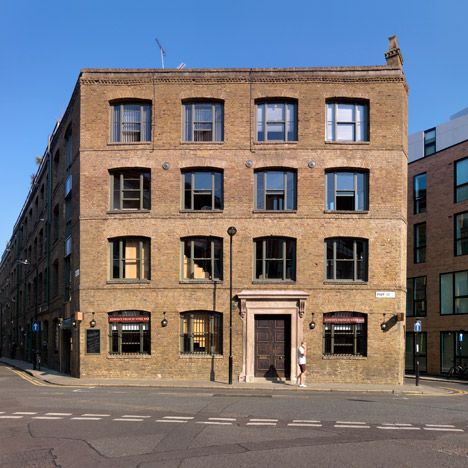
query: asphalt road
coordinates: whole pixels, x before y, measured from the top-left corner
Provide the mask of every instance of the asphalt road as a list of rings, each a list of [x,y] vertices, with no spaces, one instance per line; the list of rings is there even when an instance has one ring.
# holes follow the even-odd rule
[[[468,466],[468,394],[460,394],[441,397],[380,394],[329,393],[287,391],[270,393],[262,391],[237,390],[163,389],[116,387],[92,388],[58,387],[39,382],[19,371],[0,364],[0,467],[151,467],[295,467],[369,466],[448,467]],[[467,390],[467,386],[453,384],[449,387]],[[448,385],[435,382],[430,385]]]

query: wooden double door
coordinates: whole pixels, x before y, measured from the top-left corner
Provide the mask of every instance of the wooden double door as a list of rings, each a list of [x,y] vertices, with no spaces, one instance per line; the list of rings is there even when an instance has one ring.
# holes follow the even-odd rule
[[[255,377],[276,378],[290,378],[291,342],[291,317],[288,315],[255,315]]]

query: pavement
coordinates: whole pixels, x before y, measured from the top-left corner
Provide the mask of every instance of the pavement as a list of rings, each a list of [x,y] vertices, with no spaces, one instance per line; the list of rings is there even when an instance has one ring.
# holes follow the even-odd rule
[[[282,391],[319,392],[383,393],[434,396],[443,396],[464,393],[452,388],[437,387],[425,385],[424,381],[434,380],[447,383],[448,386],[455,381],[436,377],[422,377],[419,385],[405,383],[400,385],[386,384],[331,383],[319,383],[313,382],[313,375],[308,375],[307,388],[299,388],[294,384],[282,381],[278,382],[260,379],[251,383],[234,382],[231,386],[225,381],[187,380],[163,379],[151,377],[142,379],[134,378],[78,378],[41,366],[41,370],[34,370],[32,363],[20,360],[0,357],[0,362],[20,370],[45,383],[61,386],[86,387],[143,387],[166,388],[195,388],[216,390],[217,389],[233,389],[245,391],[254,390]],[[410,379],[415,376],[405,376]]]

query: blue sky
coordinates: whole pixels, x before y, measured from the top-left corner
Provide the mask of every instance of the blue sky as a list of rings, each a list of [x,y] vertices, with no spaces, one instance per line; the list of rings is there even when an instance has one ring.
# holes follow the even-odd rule
[[[468,105],[467,85],[468,69],[466,31],[468,3],[461,0],[352,0],[287,0],[196,0],[16,0],[0,0],[0,128],[2,167],[0,174],[0,253],[8,240],[29,188],[31,174],[35,172],[35,157],[43,153],[55,122],[63,114],[81,68],[160,68],[160,57],[155,42],[157,36],[167,51],[166,68],[173,68],[183,62],[190,68],[229,67],[282,67],[364,65],[383,64],[389,36],[397,33],[405,62],[404,67],[409,85],[409,133],[431,127]]]

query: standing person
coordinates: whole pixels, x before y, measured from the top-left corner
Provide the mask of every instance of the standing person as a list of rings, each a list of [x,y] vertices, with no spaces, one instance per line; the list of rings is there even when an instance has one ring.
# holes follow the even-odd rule
[[[298,362],[300,370],[300,375],[299,373],[298,379],[299,387],[306,387],[305,381],[306,367],[306,344],[302,340],[301,344],[298,349]]]

